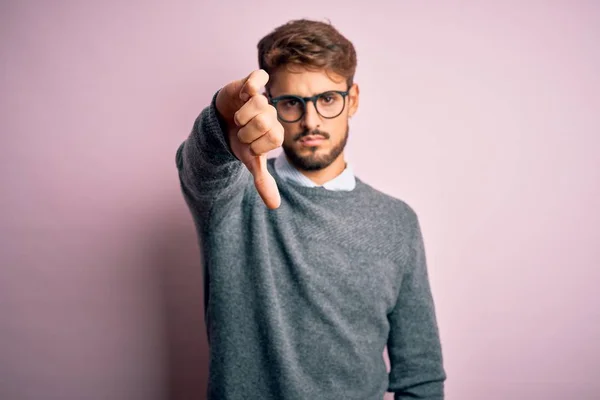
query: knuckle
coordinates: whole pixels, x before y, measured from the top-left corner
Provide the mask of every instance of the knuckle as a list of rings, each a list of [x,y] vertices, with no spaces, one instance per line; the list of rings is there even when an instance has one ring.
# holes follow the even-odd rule
[[[268,128],[270,127],[269,120],[263,115],[265,114],[258,114],[254,119],[254,124],[256,129],[257,129],[261,132],[265,132],[270,129]]]
[[[252,80],[249,80],[246,84],[246,92],[249,93],[253,93],[257,91],[258,89],[256,82]],[[251,96],[254,97],[256,96]]]
[[[250,144],[249,147],[251,151],[255,156],[259,156],[263,154],[263,152],[261,148],[260,149],[260,145],[258,142],[254,142]]]
[[[283,125],[277,121],[275,118],[275,122],[271,129],[276,140],[280,145],[282,144],[284,140],[285,132]]]
[[[276,130],[272,130],[267,133],[267,138],[269,145],[273,148],[275,148],[280,147],[283,141],[281,135],[280,136]]]
[[[284,136],[283,127],[281,130],[277,130],[276,141],[277,147],[279,147],[283,145],[284,140]]]
[[[277,110],[273,105],[269,104],[269,112],[270,112],[272,116],[277,117]]]
[[[253,100],[258,108],[263,109],[267,108],[269,106],[268,99],[263,95],[255,95],[257,96],[253,96]]]
[[[278,142],[277,136],[273,131],[269,131],[266,136],[267,136],[267,140],[270,146],[277,146],[277,140]]]
[[[237,133],[237,137],[240,142],[243,143],[247,143],[247,137],[246,132],[247,134],[246,128],[241,128]]]

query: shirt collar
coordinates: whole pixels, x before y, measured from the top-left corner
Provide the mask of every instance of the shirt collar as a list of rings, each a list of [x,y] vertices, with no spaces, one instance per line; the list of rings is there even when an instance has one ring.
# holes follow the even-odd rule
[[[283,151],[282,151],[277,157],[274,164],[276,173],[283,179],[297,184],[301,186],[310,187],[322,187],[328,190],[337,191],[350,191],[354,189],[356,185],[356,181],[355,176],[351,167],[347,162],[346,167],[342,173],[336,177],[322,185],[317,185],[293,166],[289,162]]]

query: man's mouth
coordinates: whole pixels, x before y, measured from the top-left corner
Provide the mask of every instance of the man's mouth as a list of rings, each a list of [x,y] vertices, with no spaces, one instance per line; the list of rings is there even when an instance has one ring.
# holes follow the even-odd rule
[[[325,141],[325,137],[320,135],[309,135],[302,137],[299,141],[302,145],[309,146],[313,146],[318,145]]]

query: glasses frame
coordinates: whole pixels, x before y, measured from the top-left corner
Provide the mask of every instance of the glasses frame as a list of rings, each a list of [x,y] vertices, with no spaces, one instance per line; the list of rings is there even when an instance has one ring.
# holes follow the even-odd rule
[[[306,113],[307,103],[312,102],[318,114],[323,118],[328,119],[332,119],[336,118],[341,115],[345,108],[346,98],[351,90],[349,89],[345,91],[333,90],[329,90],[313,96],[309,97],[303,97],[295,95],[284,95],[278,96],[273,98],[269,92],[267,92],[270,102],[277,111],[277,115],[280,120],[287,123],[292,123],[296,122],[300,120],[304,117]],[[336,93],[342,96],[343,101],[343,105],[340,111],[337,115],[330,117],[323,116],[319,111],[317,105],[317,100],[322,96],[329,93]],[[277,109],[277,103],[282,100],[286,100],[291,99],[298,100],[303,106],[303,110],[299,118],[292,120],[288,120],[281,118],[279,111]]]

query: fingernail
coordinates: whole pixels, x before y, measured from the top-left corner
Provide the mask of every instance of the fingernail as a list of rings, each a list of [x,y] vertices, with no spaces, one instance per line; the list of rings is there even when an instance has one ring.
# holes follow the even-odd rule
[[[240,94],[240,97],[242,101],[247,102],[250,97],[248,93],[244,92]]]

